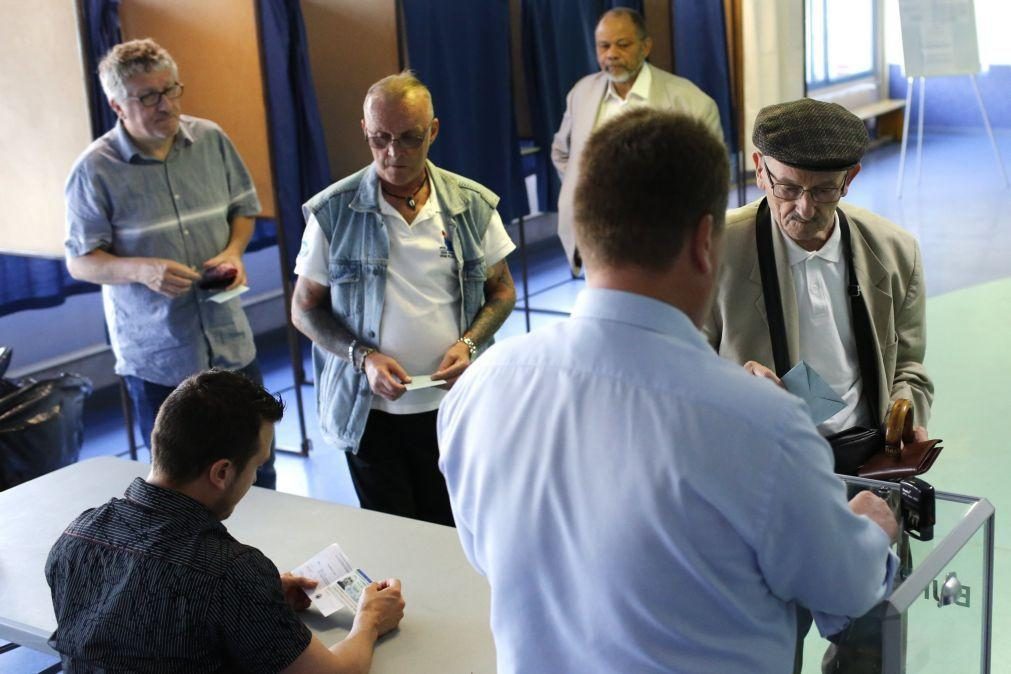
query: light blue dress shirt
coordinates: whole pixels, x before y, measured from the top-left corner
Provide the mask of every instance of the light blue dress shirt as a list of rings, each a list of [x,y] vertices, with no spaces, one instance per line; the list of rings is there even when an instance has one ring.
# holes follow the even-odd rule
[[[795,603],[836,616],[860,616],[887,595],[895,568],[887,536],[875,523],[849,512],[843,483],[832,473],[831,450],[815,429],[799,399],[719,358],[685,315],[669,305],[639,295],[590,288],[579,294],[571,319],[495,346],[473,364],[444,400],[439,417],[441,459],[462,544],[469,561],[489,580],[492,593],[491,618],[500,672],[655,672],[781,674],[791,670],[796,636]]]

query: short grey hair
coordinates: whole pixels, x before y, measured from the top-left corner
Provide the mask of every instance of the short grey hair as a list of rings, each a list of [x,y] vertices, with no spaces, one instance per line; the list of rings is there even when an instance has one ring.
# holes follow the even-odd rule
[[[424,96],[428,109],[430,117],[434,118],[434,109],[431,93],[427,86],[421,82],[413,71],[409,69],[405,70],[397,74],[387,76],[379,80],[370,86],[365,96],[363,107],[366,111],[371,99],[376,98],[397,102],[416,95]]]
[[[121,43],[113,47],[102,59],[97,68],[103,90],[108,99],[121,102],[127,98],[126,81],[142,72],[156,72],[169,69],[178,82],[178,66],[168,51],[149,38],[144,38]]]

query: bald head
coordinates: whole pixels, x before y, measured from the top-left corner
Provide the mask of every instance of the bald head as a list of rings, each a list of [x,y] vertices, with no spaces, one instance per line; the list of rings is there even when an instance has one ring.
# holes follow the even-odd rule
[[[439,120],[435,118],[430,92],[410,70],[381,79],[370,87],[365,97],[361,127],[373,155],[373,163],[380,179],[386,185],[396,187],[412,187],[425,180],[428,149],[439,133]]]
[[[384,106],[396,106],[402,104],[413,109],[423,109],[431,120],[434,116],[434,109],[430,91],[416,76],[410,69],[403,72],[385,77],[371,85],[366,94],[363,106],[364,115],[367,120],[370,116],[370,111],[378,105]]]
[[[602,14],[598,20],[598,26],[606,21],[611,22],[629,22],[633,28],[639,40],[644,40],[649,37],[643,15],[634,9],[619,7],[607,11]]]

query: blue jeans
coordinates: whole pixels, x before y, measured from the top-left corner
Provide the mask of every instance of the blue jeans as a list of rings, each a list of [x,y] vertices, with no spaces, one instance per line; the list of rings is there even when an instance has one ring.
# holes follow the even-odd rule
[[[124,379],[145,444],[149,447],[156,415],[162,404],[175,388],[157,384],[127,374]],[[275,453],[275,442],[272,440],[270,459],[258,469],[255,486],[276,489],[276,472],[274,467]],[[249,365],[237,371],[259,385],[263,386],[263,379],[257,360],[254,359]]]

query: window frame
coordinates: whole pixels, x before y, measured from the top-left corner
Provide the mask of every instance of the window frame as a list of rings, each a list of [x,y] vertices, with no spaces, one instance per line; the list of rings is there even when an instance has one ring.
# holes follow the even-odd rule
[[[828,14],[824,7],[829,0],[804,0],[804,16],[805,62],[804,66],[805,88],[807,92],[833,87],[837,85],[878,77],[882,58],[878,35],[880,27],[879,4],[878,0],[869,0],[871,5],[871,23],[870,28],[873,38],[871,42],[871,63],[869,69],[842,77],[833,78],[829,76],[828,37]],[[809,78],[809,73],[814,71],[813,65],[808,60],[814,57],[811,47],[814,30],[820,30],[822,48],[820,58],[826,74],[823,79],[814,80]],[[822,20],[820,27],[810,26],[810,20],[812,15],[811,6],[818,2],[822,7]]]

